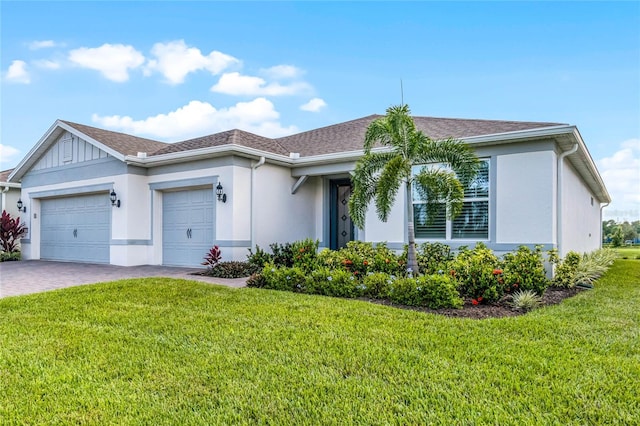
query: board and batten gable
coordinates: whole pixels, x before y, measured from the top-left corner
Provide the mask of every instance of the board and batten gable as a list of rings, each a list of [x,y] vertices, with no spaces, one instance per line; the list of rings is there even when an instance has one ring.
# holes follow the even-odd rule
[[[100,159],[109,157],[109,154],[92,144],[67,131],[65,131],[47,151],[34,165],[31,169],[33,171],[63,166],[64,165]]]

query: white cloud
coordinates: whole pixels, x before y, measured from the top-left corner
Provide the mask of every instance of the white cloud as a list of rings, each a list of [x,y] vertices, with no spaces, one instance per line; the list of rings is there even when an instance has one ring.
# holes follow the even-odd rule
[[[208,55],[204,56],[198,48],[192,47],[188,47],[183,40],[180,40],[167,43],[156,43],[153,47],[151,53],[157,59],[150,60],[145,70],[145,74],[148,75],[153,71],[157,71],[164,75],[167,81],[171,84],[178,84],[183,83],[187,74],[200,70],[206,70],[215,75],[220,73],[229,67],[234,65],[241,64],[239,60],[229,55],[216,51],[212,51]]]
[[[19,150],[13,147],[6,145],[4,145],[0,144],[0,164],[3,164],[12,162],[17,156],[20,152]]]
[[[323,108],[327,106],[326,102],[323,99],[319,98],[313,98],[308,102],[300,106],[300,109],[304,111],[313,112],[317,112],[321,110]]]
[[[57,46],[61,46],[62,44],[54,42],[53,40],[42,40],[40,41],[33,41],[28,44],[28,48],[31,50],[37,50],[45,48],[52,48]]]
[[[134,69],[142,65],[145,59],[143,55],[130,45],[115,44],[115,45],[105,43],[101,46],[97,48],[81,48],[69,51],[69,60],[74,63],[82,67],[97,70],[107,79],[118,82],[123,82],[129,80],[129,69]]]
[[[50,69],[53,70],[58,69],[62,66],[59,62],[48,60],[38,60],[33,62],[33,64],[40,68]]]
[[[115,130],[167,140],[182,140],[215,133],[236,128],[269,137],[278,137],[294,133],[299,130],[294,126],[283,127],[279,122],[279,114],[275,109],[273,103],[264,98],[258,98],[248,102],[240,102],[231,107],[218,109],[209,103],[195,100],[180,108],[165,114],[160,114],[141,120],[135,120],[128,116],[101,116],[94,114],[91,120],[101,125]]]
[[[630,220],[636,220],[640,218],[640,139],[632,139],[624,142],[620,145],[620,149],[611,156],[598,160],[597,165],[606,186],[612,198],[612,203],[605,210],[605,216],[615,219],[619,218],[623,221],[625,217]]]
[[[19,60],[13,60],[6,73],[5,78],[8,81],[17,83],[28,84],[30,83],[30,76],[28,71],[26,62]]]
[[[278,80],[279,79],[290,79],[300,77],[304,72],[300,69],[294,66],[290,65],[279,65],[259,70],[262,74],[272,79]]]
[[[215,85],[211,87],[211,91],[230,95],[269,96],[293,95],[307,92],[311,90],[311,86],[305,82],[296,82],[286,85],[282,85],[276,82],[267,84],[265,80],[259,77],[242,75],[237,72],[223,74]]]

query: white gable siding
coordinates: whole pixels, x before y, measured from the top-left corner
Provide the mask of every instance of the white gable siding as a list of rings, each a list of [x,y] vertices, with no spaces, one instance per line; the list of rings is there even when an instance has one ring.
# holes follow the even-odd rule
[[[543,244],[554,243],[555,192],[553,190],[556,178],[555,169],[555,156],[552,151],[522,153],[497,156],[496,167],[496,243],[532,244]]]
[[[108,157],[109,155],[97,147],[74,135],[68,132],[64,132],[58,139],[38,161],[31,170],[38,170],[62,166],[64,165],[83,162]]]

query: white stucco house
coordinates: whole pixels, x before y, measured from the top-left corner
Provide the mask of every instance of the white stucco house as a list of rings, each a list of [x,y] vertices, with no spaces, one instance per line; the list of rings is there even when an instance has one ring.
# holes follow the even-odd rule
[[[385,243],[398,250],[407,242],[403,194],[399,195],[388,223],[381,223],[371,209],[363,230],[353,229],[347,210],[351,173],[362,151],[365,129],[377,114],[355,120],[276,139],[235,130],[169,144],[60,120],[53,124],[9,176],[8,181],[21,185],[21,198],[27,210],[21,213],[29,228],[29,235],[22,242],[23,258],[133,265],[148,264],[198,266],[209,247],[220,245],[225,260],[245,260],[248,248],[308,238],[318,239],[323,247],[338,248],[353,239]],[[602,208],[611,199],[577,128],[567,124],[415,117],[416,126],[434,139],[453,137],[469,142],[483,162],[483,169],[467,194],[463,214],[451,222],[441,218],[428,226],[417,223],[417,242],[438,241],[457,247],[481,241],[500,254],[522,244],[558,248],[562,254],[570,250],[589,251],[600,247]],[[423,217],[420,199],[413,200],[416,218]]]
[[[8,182],[8,177],[14,169],[7,169],[9,170],[0,171],[0,212],[5,211],[13,217],[18,217],[18,202],[20,199],[20,183]]]

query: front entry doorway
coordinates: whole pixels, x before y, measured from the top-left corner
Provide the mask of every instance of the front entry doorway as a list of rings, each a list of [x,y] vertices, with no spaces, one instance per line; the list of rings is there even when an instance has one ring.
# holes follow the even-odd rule
[[[349,179],[330,180],[330,249],[336,250],[346,246],[347,242],[354,240],[354,227],[350,217],[348,204],[351,193],[351,183]]]

